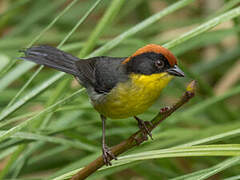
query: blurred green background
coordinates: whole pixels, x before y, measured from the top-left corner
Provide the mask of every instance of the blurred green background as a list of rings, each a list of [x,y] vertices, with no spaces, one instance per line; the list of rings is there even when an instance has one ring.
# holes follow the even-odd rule
[[[239,115],[240,111],[240,17],[240,0],[111,0],[51,0],[0,0],[0,143],[0,179],[32,180],[53,179],[63,180],[74,174],[73,170],[83,167],[89,163],[101,154],[101,120],[89,102],[85,91],[72,77],[48,68],[43,68],[31,63],[17,60],[22,54],[17,51],[38,44],[45,44],[52,45],[79,57],[89,57],[99,55],[114,56],[118,57],[131,55],[137,49],[147,44],[154,43],[162,45],[168,48],[179,58],[180,67],[187,73],[185,78],[174,79],[164,91],[156,104],[139,117],[145,120],[150,120],[156,115],[160,108],[172,104],[178,100],[185,90],[186,84],[193,79],[198,80],[198,90],[196,97],[162,123],[153,133],[154,141],[149,141],[123,154],[118,161],[113,161],[113,166],[103,169],[89,177],[89,179],[115,180],[126,179],[136,180],[169,179],[217,179],[234,180],[239,179],[240,147],[239,137],[240,131]],[[107,140],[109,145],[116,145],[128,137],[138,129],[136,121],[131,118],[123,120],[107,120]]]

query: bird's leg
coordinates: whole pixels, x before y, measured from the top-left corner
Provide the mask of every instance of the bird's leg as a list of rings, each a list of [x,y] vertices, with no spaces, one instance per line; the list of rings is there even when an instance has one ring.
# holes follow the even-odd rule
[[[149,121],[144,121],[135,116],[133,117],[137,120],[139,129],[140,129],[144,138],[144,140],[147,140],[148,138],[147,136],[149,135],[152,140],[153,138],[152,139],[152,134],[151,132],[148,128],[148,126],[153,126],[151,122]]]
[[[110,166],[112,165],[110,161],[113,159],[117,160],[117,159],[113,153],[112,153],[110,149],[106,144],[105,139],[106,139],[105,136],[105,125],[106,117],[102,115],[101,114],[102,126],[102,154],[105,165],[108,165],[106,166],[110,165]]]

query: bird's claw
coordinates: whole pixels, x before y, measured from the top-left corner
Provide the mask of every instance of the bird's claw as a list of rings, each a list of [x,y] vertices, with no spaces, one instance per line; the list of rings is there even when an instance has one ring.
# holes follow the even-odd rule
[[[150,126],[153,127],[153,124],[149,121],[144,121],[136,117],[135,118],[138,122],[139,129],[141,130],[144,140],[148,140],[148,136],[153,140],[152,134],[148,127]]]
[[[116,156],[115,156],[109,148],[108,146],[104,145],[103,144],[102,151],[103,160],[106,166],[111,166],[112,165],[111,160],[113,159],[117,160]]]

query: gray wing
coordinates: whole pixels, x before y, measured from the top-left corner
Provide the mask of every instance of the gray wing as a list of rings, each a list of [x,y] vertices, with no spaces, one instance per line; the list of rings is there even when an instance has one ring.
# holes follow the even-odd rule
[[[79,78],[83,85],[87,87],[90,85],[98,93],[106,93],[110,92],[112,88],[114,88],[119,81],[122,81],[127,79],[127,75],[124,70],[124,69],[121,64],[121,62],[126,58],[119,58],[100,56],[102,57],[96,57],[85,60],[79,61],[75,63],[79,72],[79,76],[76,76]]]
[[[96,83],[95,74],[95,66],[96,60],[92,58],[93,59],[82,60],[78,60],[80,61],[75,62],[75,67],[77,71],[77,75],[76,76],[80,81],[80,82],[83,86],[87,87],[91,86],[94,87]]]

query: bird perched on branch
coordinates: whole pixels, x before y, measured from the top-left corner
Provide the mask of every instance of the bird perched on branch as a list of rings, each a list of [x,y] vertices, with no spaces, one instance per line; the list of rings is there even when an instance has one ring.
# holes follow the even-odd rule
[[[53,47],[44,45],[34,46],[24,51],[25,56],[20,58],[21,59],[30,61],[59,70],[72,75],[76,77],[80,84],[84,86],[86,89],[92,104],[99,113],[102,121],[102,148],[104,163],[107,165],[111,165],[111,159],[116,159],[116,158],[106,144],[105,139],[105,124],[106,118],[119,119],[130,117],[134,117],[137,121],[142,134],[147,138],[148,134],[151,138],[151,134],[147,127],[148,120],[147,122],[135,117],[145,111],[156,101],[160,94],[162,89],[167,86],[170,80],[175,76],[183,77],[184,74],[177,65],[177,60],[173,54],[167,49],[159,45],[149,44],[137,50],[135,53],[128,57],[110,57],[102,56],[85,59],[80,59]]]

